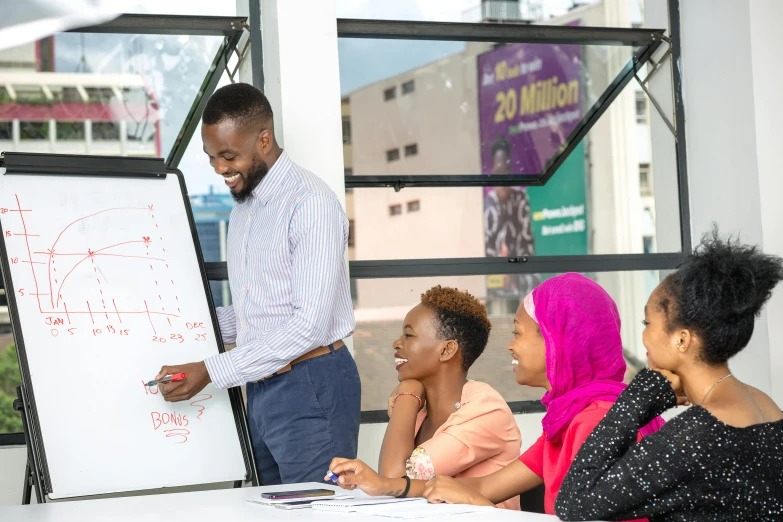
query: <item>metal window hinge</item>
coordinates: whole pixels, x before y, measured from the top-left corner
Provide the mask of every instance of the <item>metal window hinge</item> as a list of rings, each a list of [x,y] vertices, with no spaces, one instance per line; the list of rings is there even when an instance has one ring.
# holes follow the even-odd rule
[[[242,23],[244,31],[242,38],[247,38],[240,52],[238,44],[232,51],[237,55],[237,63],[233,70],[229,70],[229,63],[231,56],[231,51],[228,52],[224,60],[225,70],[228,75],[231,82],[236,83],[235,77],[240,67],[249,53],[251,41],[250,28],[246,22]]]
[[[646,77],[642,80],[635,71],[634,76],[642,89],[648,97],[659,114],[677,141],[676,127],[672,122],[669,115],[668,117],[656,99],[648,89],[647,84],[660,69],[663,64],[671,57],[671,40],[665,36],[661,38],[669,43],[669,47],[660,59],[656,63],[651,57],[649,61],[653,66],[651,70]]]

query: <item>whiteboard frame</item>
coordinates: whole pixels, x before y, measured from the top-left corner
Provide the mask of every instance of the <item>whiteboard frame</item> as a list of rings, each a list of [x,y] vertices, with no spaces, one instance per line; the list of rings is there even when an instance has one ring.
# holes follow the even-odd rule
[[[164,180],[169,176],[177,176],[195,249],[219,353],[224,353],[225,349],[214,304],[184,176],[179,169],[166,167],[162,158],[146,158],[5,152],[0,160],[0,167],[5,167],[6,171],[3,175],[28,175],[78,177],[156,178]],[[0,264],[22,381],[22,393],[26,396],[27,408],[23,415],[27,416],[26,425],[31,428],[27,436],[30,443],[34,464],[38,469],[31,470],[38,476],[39,495],[44,498],[53,491],[44,442],[41,431],[20,319],[18,311],[4,235],[0,234]],[[244,481],[258,487],[258,480],[242,393],[239,386],[227,389],[232,408],[246,471]],[[143,493],[151,490],[133,490],[114,493],[126,495],[130,493]],[[3,221],[0,217],[0,230]]]

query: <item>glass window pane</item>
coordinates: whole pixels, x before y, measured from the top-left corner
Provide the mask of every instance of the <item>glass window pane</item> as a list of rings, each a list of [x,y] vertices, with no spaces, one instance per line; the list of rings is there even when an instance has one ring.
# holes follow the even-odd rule
[[[511,367],[511,358],[507,349],[513,327],[513,319],[521,298],[494,298],[488,288],[490,279],[508,277],[502,276],[478,276],[422,278],[366,279],[353,280],[352,291],[355,305],[356,329],[353,337],[354,353],[362,381],[362,410],[385,410],[389,394],[398,383],[394,364],[392,343],[401,335],[403,320],[408,311],[420,301],[420,295],[428,289],[438,284],[468,291],[486,304],[492,325],[488,346],[469,372],[469,378],[489,383],[508,401],[539,400],[544,390],[517,385]],[[638,369],[646,365],[646,351],[641,341],[643,309],[648,297],[665,273],[653,272],[629,272],[586,274],[604,287],[617,303],[622,321],[621,335],[628,365],[628,378]]]
[[[58,121],[56,124],[57,140],[84,140],[85,134],[85,126],[84,122],[78,122]]]
[[[630,60],[633,51],[632,47],[525,44],[498,45],[469,42],[445,56],[424,65],[409,61],[407,56],[424,56],[436,42],[350,39],[340,39],[341,83],[343,87],[343,117],[349,111],[354,174],[360,175],[443,175],[514,174],[537,177],[591,107]],[[415,159],[389,165],[380,152],[411,146],[412,138],[422,152]],[[367,49],[376,54],[395,58],[383,62],[384,68],[365,66]],[[393,64],[404,58],[412,67],[400,72]],[[395,96],[398,88],[410,91],[403,96]],[[349,86],[367,84],[350,90]]]
[[[0,356],[0,434],[23,432],[21,415],[13,409],[13,401],[17,398],[16,387],[21,384],[21,380],[13,337],[10,331],[7,306],[3,305],[0,309]]]
[[[234,204],[233,197],[229,194],[217,193],[211,190],[205,194],[190,194],[190,201],[203,258],[205,262],[227,262],[226,246],[229,217]],[[232,303],[228,281],[210,281],[210,288],[215,306],[227,306]]]
[[[8,122],[19,121],[19,135],[0,137],[4,151],[161,157],[168,155],[223,39],[217,36],[98,34],[61,33],[40,41],[23,45],[8,52],[1,75],[4,90],[0,95],[0,121],[7,126]]]
[[[652,151],[649,126],[636,123],[634,86],[629,85],[544,187],[408,187],[396,192],[391,188],[354,188],[351,203],[357,234],[363,238],[355,250],[355,260],[457,258],[644,253],[651,237],[656,252],[675,252],[680,250],[678,205],[670,205],[678,196],[673,134],[663,134]],[[389,167],[399,170],[416,168],[420,172],[432,172],[440,166],[471,162],[478,166],[478,154],[465,154],[465,146],[439,144],[434,127],[432,133],[419,133],[418,155],[400,158]],[[351,105],[352,123],[356,130],[352,146],[354,175],[366,159],[359,151],[366,134],[354,113]],[[391,215],[383,209],[414,200],[420,201],[420,212]],[[645,219],[643,208],[656,209],[658,205],[666,205],[665,210],[651,213],[656,219]],[[430,154],[431,148],[441,148],[441,155],[435,157]],[[653,151],[663,161],[654,166]],[[661,118],[655,111],[650,118]],[[499,148],[495,156],[504,154]]]

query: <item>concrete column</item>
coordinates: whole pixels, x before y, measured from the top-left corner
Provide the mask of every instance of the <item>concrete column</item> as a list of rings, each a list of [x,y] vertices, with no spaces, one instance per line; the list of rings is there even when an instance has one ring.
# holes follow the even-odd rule
[[[48,121],[49,136],[49,140],[48,138],[50,148],[50,152],[54,153],[56,149],[57,134],[56,131],[56,122],[53,118]]]
[[[84,120],[85,132],[85,142],[86,154],[90,154],[92,147],[92,120]]]
[[[20,141],[21,137],[20,124],[20,120],[14,119],[12,122],[12,131],[13,151],[20,151]]]

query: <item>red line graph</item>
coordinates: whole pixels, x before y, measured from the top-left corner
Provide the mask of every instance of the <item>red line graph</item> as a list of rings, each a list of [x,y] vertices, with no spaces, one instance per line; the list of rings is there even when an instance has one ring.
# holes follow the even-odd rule
[[[15,194],[17,208],[9,211],[18,212],[24,232],[13,235],[24,237],[28,260],[22,261],[30,266],[36,291],[30,294],[35,295],[40,314],[55,315],[61,313],[60,306],[61,301],[69,324],[71,324],[71,316],[88,315],[94,325],[95,320],[93,308],[88,300],[85,301],[86,310],[75,310],[69,309],[63,297],[66,282],[71,274],[88,259],[92,261],[94,271],[98,272],[99,266],[95,267],[95,260],[100,257],[132,259],[142,259],[146,262],[163,262],[168,267],[165,258],[153,257],[149,254],[150,241],[149,234],[142,236],[141,239],[124,241],[92,250],[88,248],[86,252],[57,252],[56,248],[66,232],[76,224],[106,213],[125,211],[136,212],[140,211],[152,213],[153,205],[145,207],[118,207],[101,210],[74,220],[59,231],[53,244],[44,251],[32,251],[28,237],[40,237],[40,234],[29,233],[23,212],[33,212],[33,209],[22,209],[19,196]],[[121,310],[113,298],[111,303],[118,320],[122,324],[122,315],[146,315],[156,335],[157,333],[151,317],[156,316],[179,318],[179,314],[151,311],[144,299],[144,310]],[[79,257],[80,259],[73,264],[62,279],[57,279],[57,269],[55,265],[59,256],[68,257]],[[42,293],[35,268],[36,264],[47,265],[49,293]],[[145,244],[145,255],[135,255],[131,253],[111,253],[106,251],[136,244]],[[40,301],[41,295],[50,297],[51,311],[45,310]],[[32,255],[44,255],[48,257],[48,262],[34,261]],[[107,304],[103,301],[104,314],[108,317]],[[101,278],[97,278],[98,284],[101,284]],[[67,269],[61,266],[61,271]]]
[[[57,300],[57,304],[52,303],[54,307],[59,307],[60,296],[64,285],[66,280],[81,263],[91,258],[93,254],[106,250],[127,244],[138,243],[143,243],[143,241],[140,240],[136,241],[128,241],[105,247],[89,253],[74,265],[70,271],[66,275],[63,279],[57,292],[58,297]],[[51,273],[49,278],[50,282],[50,289],[51,287],[51,278],[52,280]],[[50,261],[53,256],[54,255],[50,256]]]
[[[76,219],[61,230],[52,246],[49,250],[50,252],[48,269],[50,290],[50,294],[52,293],[51,272],[51,266],[54,262],[54,256],[56,252],[56,246],[62,236],[70,227],[79,222],[106,212],[121,210],[149,210],[151,209],[134,208],[115,208],[107,209]],[[55,306],[52,295],[52,306]],[[58,306],[59,304],[59,290],[58,292]]]

